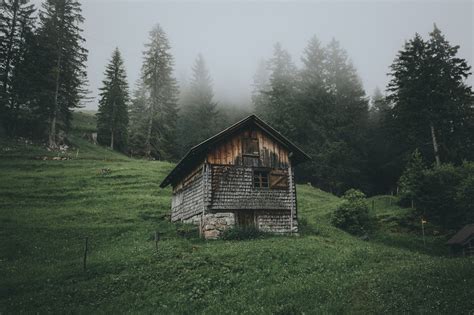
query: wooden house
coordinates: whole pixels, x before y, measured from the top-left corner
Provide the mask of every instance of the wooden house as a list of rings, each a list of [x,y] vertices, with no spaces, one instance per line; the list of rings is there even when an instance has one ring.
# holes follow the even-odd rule
[[[470,224],[465,226],[459,231],[450,239],[449,239],[447,243],[451,248],[451,252],[456,255],[469,256],[474,256],[474,224]]]
[[[274,129],[255,115],[251,115],[192,148],[161,183],[160,187],[172,186],[173,190],[171,209],[171,222],[180,221],[199,225],[200,231],[205,238],[218,238],[224,230],[235,225],[246,227],[251,226],[263,231],[277,233],[294,233],[298,231],[296,193],[293,167],[309,159],[308,155]]]

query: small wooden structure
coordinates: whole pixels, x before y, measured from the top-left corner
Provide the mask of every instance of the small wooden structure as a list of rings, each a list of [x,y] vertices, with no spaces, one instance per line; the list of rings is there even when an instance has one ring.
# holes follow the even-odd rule
[[[192,148],[161,183],[162,188],[172,184],[173,192],[171,210],[171,222],[180,221],[199,225],[201,234],[207,239],[218,238],[225,229],[234,226],[252,226],[264,231],[276,233],[294,233],[298,231],[296,193],[293,166],[310,159],[306,154],[278,132],[256,116],[251,115]]]
[[[474,224],[470,224],[465,226],[450,239],[447,243],[451,248],[452,253],[454,254],[466,256],[474,256]]]

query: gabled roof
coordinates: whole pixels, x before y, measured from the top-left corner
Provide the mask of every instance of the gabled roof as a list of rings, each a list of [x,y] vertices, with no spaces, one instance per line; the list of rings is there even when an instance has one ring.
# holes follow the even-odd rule
[[[291,159],[293,166],[310,159],[310,157],[289,140],[277,131],[255,115],[251,115],[238,122],[208,139],[191,148],[185,156],[180,160],[176,166],[167,176],[160,185],[161,189],[169,185],[169,184],[177,181],[194,169],[199,163],[201,163],[211,147],[228,137],[235,134],[242,129],[249,126],[256,126],[284,147],[288,149],[291,154]]]
[[[474,235],[474,224],[470,224],[465,226],[459,231],[450,239],[447,242],[448,245],[457,245],[457,244],[461,245],[465,243],[470,237]]]

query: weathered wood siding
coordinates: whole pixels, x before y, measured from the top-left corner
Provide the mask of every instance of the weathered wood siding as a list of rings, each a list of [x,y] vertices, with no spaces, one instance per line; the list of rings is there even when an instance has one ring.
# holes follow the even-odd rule
[[[260,129],[252,130],[253,129],[242,130],[242,131],[219,144],[213,149],[208,152],[207,159],[208,163],[212,164],[231,165],[277,168],[287,168],[289,165],[288,150],[268,136]],[[243,148],[242,139],[245,137],[258,138],[260,157],[255,157],[245,156],[243,153]]]
[[[292,226],[297,232],[297,227],[296,216],[293,217],[293,225],[290,220],[291,215],[290,214],[291,212],[287,210],[279,210],[267,211],[263,210],[256,212],[256,225],[259,230],[267,232],[278,233],[290,233]]]
[[[204,209],[204,200],[203,177],[202,166],[199,167],[176,186],[174,188],[172,198],[171,221],[173,222],[187,219],[191,217],[202,213]]]
[[[295,210],[296,208],[294,195],[296,187],[288,185],[288,189],[255,188],[253,184],[253,167],[235,166],[211,165],[211,202],[209,208],[211,210],[241,210],[245,209],[282,210],[291,210],[292,202]],[[288,169],[281,170],[288,172]],[[294,174],[288,174],[290,177]]]

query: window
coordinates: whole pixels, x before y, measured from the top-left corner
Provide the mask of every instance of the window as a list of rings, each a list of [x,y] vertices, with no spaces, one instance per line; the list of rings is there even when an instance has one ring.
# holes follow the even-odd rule
[[[254,171],[253,176],[253,183],[255,188],[268,188],[269,186],[269,175],[268,171]]]
[[[246,156],[253,156],[258,157],[259,155],[259,145],[258,138],[245,137],[242,139],[243,155]]]

